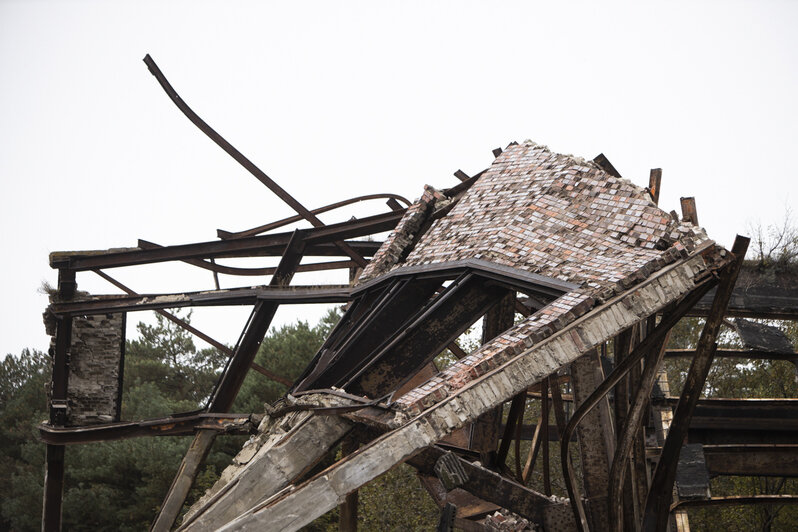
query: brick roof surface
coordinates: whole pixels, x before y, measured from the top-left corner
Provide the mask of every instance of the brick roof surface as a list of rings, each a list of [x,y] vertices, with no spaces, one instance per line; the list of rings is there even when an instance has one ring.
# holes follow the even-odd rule
[[[542,146],[528,142],[509,146],[449,213],[433,225],[420,240],[403,264],[415,265],[477,258],[579,284],[605,288],[616,284],[662,256],[662,252],[671,247],[691,249],[706,237],[703,231],[690,225],[681,225],[654,204],[646,190],[624,179],[610,176],[593,163],[552,152]]]
[[[467,259],[480,259],[578,284],[580,288],[564,295],[397,400],[398,406],[418,412],[445,397],[450,390],[459,388],[566,325],[602,301],[642,281],[666,265],[711,242],[701,228],[676,220],[655,205],[646,190],[624,179],[611,176],[593,162],[551,152],[548,148],[528,141],[509,146],[446,215],[434,221],[420,238],[415,233],[422,228],[425,217],[434,211],[436,201],[448,201],[430,187],[426,187],[424,195],[414,204],[364,272],[361,281],[402,266],[449,262]]]

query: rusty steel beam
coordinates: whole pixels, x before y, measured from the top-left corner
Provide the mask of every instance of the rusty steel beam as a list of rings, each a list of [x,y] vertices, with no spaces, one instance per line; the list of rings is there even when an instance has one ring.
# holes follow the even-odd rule
[[[589,531],[589,527],[571,463],[569,451],[569,443],[579,422],[585,417],[590,410],[601,402],[604,397],[641,359],[678,321],[717,281],[713,278],[706,278],[701,284],[697,286],[678,303],[674,305],[663,314],[660,324],[643,339],[625,359],[620,362],[598,387],[575,411],[563,432],[564,444],[561,445],[561,459],[564,479],[576,520],[577,529],[581,532]]]
[[[276,266],[257,268],[251,268],[235,267],[216,263],[214,258],[207,261],[200,259],[187,259],[182,262],[211,271],[215,274],[222,274],[240,276],[261,276],[272,275],[276,270]],[[300,265],[297,269],[297,273],[333,270],[338,269],[350,269],[358,265],[352,260],[340,260],[336,261],[319,262]]]
[[[50,445],[72,445],[124,439],[147,436],[183,436],[192,434],[199,430],[212,430],[227,434],[251,434],[255,432],[262,416],[246,414],[203,413],[187,415],[175,415],[164,418],[132,422],[120,422],[78,427],[57,427],[46,424],[38,425],[41,440]]]
[[[252,256],[280,256],[294,232],[284,232],[272,234],[220,241],[210,241],[162,247],[142,240],[137,248],[118,250],[62,252],[50,253],[50,267],[67,270],[82,271],[98,268],[118,267],[186,259]],[[403,215],[397,212],[389,212],[383,214],[316,228],[304,229],[306,247],[305,256],[341,255],[341,252],[331,247],[335,241],[367,236],[393,229]],[[373,254],[379,248],[380,242],[349,241],[347,245],[368,255]]]
[[[460,282],[456,281],[434,300],[427,310],[404,329],[396,332],[374,356],[358,369],[347,381],[344,386],[350,393],[367,395],[371,397],[380,397],[396,389],[464,332],[478,317],[482,315],[508,291],[502,287],[492,285],[467,273]]]
[[[231,232],[220,229],[217,229],[217,236],[224,240],[257,235],[261,233],[282,227],[291,223],[300,221],[304,218],[300,215],[296,215],[250,229],[236,232]],[[359,202],[375,199],[385,199],[402,201],[407,208],[411,203],[405,198],[397,194],[385,193],[358,196],[350,199],[341,201],[309,211],[313,214],[320,214],[346,206]],[[405,209],[400,206],[396,209],[392,208],[392,212],[400,210],[404,213]]]
[[[624,500],[622,493],[628,465],[633,453],[633,447],[639,436],[639,432],[648,412],[648,401],[657,377],[657,371],[661,364],[664,357],[664,352],[670,336],[670,330],[657,343],[652,346],[645,358],[645,365],[637,386],[637,390],[631,406],[624,421],[610,470],[609,501],[609,514],[610,526],[618,532],[623,532],[624,526],[623,504]]]
[[[51,354],[53,359],[50,402],[49,407],[49,418],[52,425],[63,426],[66,422],[68,378],[68,363],[72,334],[72,317],[57,317],[55,348]],[[43,495],[42,529],[48,531],[61,531],[62,502],[64,487],[65,464],[64,460],[65,450],[63,446],[47,444],[46,448],[45,471]],[[74,297],[77,286],[74,271],[60,269],[58,277],[58,300],[67,300]]]
[[[281,199],[315,227],[321,227],[325,226],[319,219],[282,188],[198,116],[179,96],[163,74],[153,59],[147,54],[143,60],[151,73],[157,80],[166,93],[173,102],[188,119],[220,147]],[[367,263],[360,254],[343,241],[336,241],[335,245],[343,252],[364,268]]]
[[[715,352],[715,358],[741,358],[755,360],[783,360],[792,361],[798,359],[798,353],[776,353],[767,351],[746,349],[717,349]],[[665,354],[665,358],[670,358],[687,357],[691,358],[695,356],[696,349],[668,349]]]
[[[697,345],[696,353],[687,376],[679,402],[676,407],[671,425],[659,460],[652,479],[644,512],[642,530],[646,532],[662,532],[667,528],[672,492],[680,450],[687,435],[692,417],[701,394],[714,357],[714,351],[717,347],[716,340],[730,298],[749,244],[749,239],[738,235],[735,240],[731,252],[735,260],[722,274],[711,309]]]
[[[167,294],[144,294],[136,296],[118,295],[109,295],[95,296],[91,299],[54,304],[47,308],[54,316],[64,316],[85,315],[190,307],[246,305],[252,305],[262,301],[285,304],[326,303],[347,303],[351,298],[351,288],[347,285],[312,286],[299,286],[287,287],[271,285],[236,288],[213,291]]]
[[[233,356],[233,350],[194,327],[184,320],[169,312],[161,309],[154,309],[157,313],[198,337],[228,356]],[[251,368],[272,380],[290,387],[292,383],[291,380],[274,373],[253,362]],[[100,270],[93,270],[96,274],[123,291],[132,296],[140,296],[136,292],[112,277]]]
[[[182,262],[213,272],[215,277],[220,273],[229,275],[246,276],[274,275],[277,267],[250,268],[236,267],[217,264],[214,258],[211,258],[207,261],[200,259],[183,259]],[[345,260],[343,261],[333,261],[301,265],[297,268],[297,272],[320,271],[336,269],[357,267],[357,263],[351,260]],[[149,241],[139,239],[138,244],[141,249],[158,249],[166,247]],[[217,290],[219,289],[217,280]]]
[[[798,495],[750,495],[746,496],[713,497],[706,499],[681,500],[671,505],[670,511],[688,507],[704,507],[725,506],[748,505],[755,505],[764,504],[771,505],[798,504]]]

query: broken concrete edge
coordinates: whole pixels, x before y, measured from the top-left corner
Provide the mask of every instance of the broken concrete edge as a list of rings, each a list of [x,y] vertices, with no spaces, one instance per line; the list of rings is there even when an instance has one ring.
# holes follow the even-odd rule
[[[284,530],[296,530],[338,505],[351,492],[399,464],[446,435],[571,362],[593,347],[611,338],[623,330],[660,310],[673,301],[687,294],[695,287],[695,278],[709,267],[701,253],[694,253],[690,258],[661,270],[650,279],[589,312],[559,332],[548,337],[513,358],[497,369],[481,377],[409,420],[400,427],[384,435],[295,488],[254,507],[226,525],[222,530],[236,530],[266,525]],[[410,418],[406,412],[398,412],[396,416]]]

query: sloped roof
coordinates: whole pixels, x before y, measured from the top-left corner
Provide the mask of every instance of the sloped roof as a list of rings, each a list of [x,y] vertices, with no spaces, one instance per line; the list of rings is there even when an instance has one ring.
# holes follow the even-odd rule
[[[446,390],[456,389],[487,371],[496,367],[523,348],[557,330],[601,301],[642,281],[668,264],[712,243],[702,229],[686,222],[680,222],[654,204],[647,190],[605,172],[594,162],[552,152],[546,147],[528,141],[510,145],[474,183],[447,214],[434,221],[414,244],[403,229],[420,230],[422,218],[435,210],[435,203],[448,201],[430,186],[408,212],[366,270],[361,280],[401,266],[413,266],[479,259],[577,284],[579,288],[564,295],[398,400],[399,405],[419,410],[446,396]],[[402,261],[397,238],[412,249]],[[380,264],[389,253],[393,259],[389,269]]]

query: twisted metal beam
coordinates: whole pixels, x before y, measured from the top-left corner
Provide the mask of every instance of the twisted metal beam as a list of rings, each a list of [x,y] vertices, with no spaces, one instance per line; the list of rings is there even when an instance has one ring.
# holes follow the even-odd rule
[[[243,231],[233,232],[217,229],[217,236],[224,240],[252,236],[290,224],[305,219],[300,215],[296,215]],[[390,193],[379,193],[359,196],[327,205],[310,211],[313,215],[320,214],[359,202],[375,199],[382,199],[386,198],[401,201],[409,207],[410,203],[407,199],[399,195]]]
[[[315,215],[301,204],[267,175],[203,120],[186,104],[173,88],[149,54],[143,60],[152,74],[172,101],[185,116],[207,136],[281,199],[315,227],[321,227],[325,225]],[[349,256],[363,268],[368,262],[345,242],[339,241],[334,244],[342,251]]]
[[[714,276],[706,279],[681,301],[663,315],[659,325],[620,363],[616,367],[575,412],[566,426],[561,437],[561,458],[564,479],[576,520],[577,529],[581,532],[586,532],[590,530],[582,501],[578,489],[569,453],[570,440],[578,424],[632,368],[681,318],[705,293],[717,283]]]

